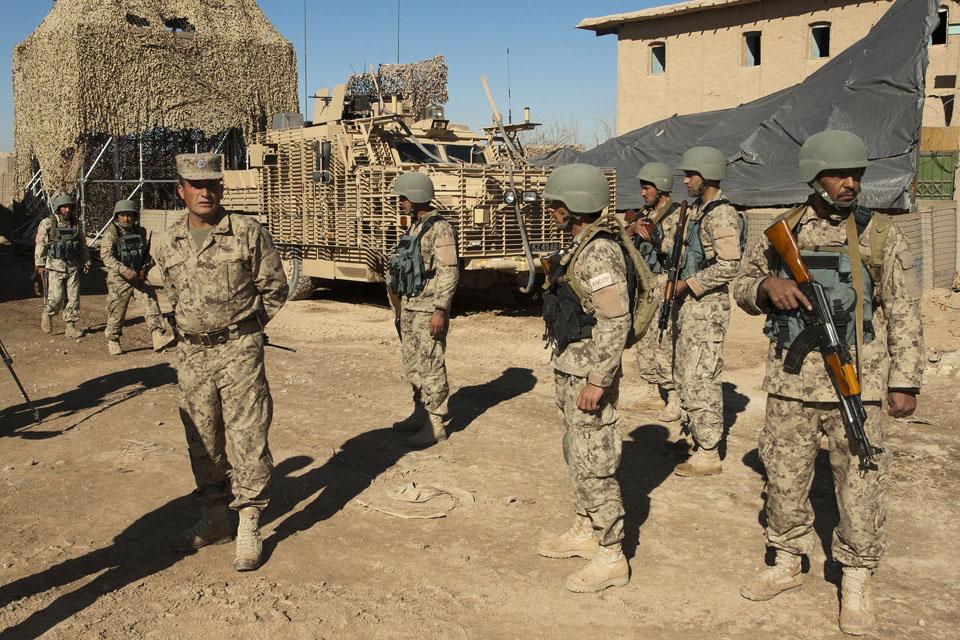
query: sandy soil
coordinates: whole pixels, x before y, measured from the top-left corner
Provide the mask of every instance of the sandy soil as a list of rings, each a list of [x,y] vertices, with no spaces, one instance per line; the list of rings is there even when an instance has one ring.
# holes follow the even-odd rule
[[[624,447],[620,475],[627,514],[625,547],[633,569],[631,584],[595,595],[576,595],[562,589],[564,577],[586,561],[543,559],[533,551],[539,537],[564,530],[571,521],[569,490],[540,319],[535,308],[500,309],[484,297],[460,293],[449,339],[448,366],[452,388],[450,440],[426,451],[411,451],[389,426],[409,411],[408,389],[400,373],[399,344],[378,286],[347,285],[319,291],[311,300],[288,304],[269,328],[271,341],[298,349],[297,353],[267,349],[268,373],[276,404],[271,442],[277,467],[272,501],[263,516],[267,563],[255,573],[237,574],[232,569],[233,545],[216,546],[184,558],[168,550],[166,539],[196,518],[190,499],[192,480],[177,409],[176,375],[170,355],[151,352],[147,328],[138,317],[128,324],[122,357],[107,356],[103,333],[105,285],[100,271],[85,278],[81,325],[90,328],[82,340],[65,339],[59,319],[51,337],[37,328],[40,304],[29,289],[29,257],[0,253],[0,332],[20,377],[43,417],[36,425],[7,373],[0,371],[0,503],[0,638],[568,638],[837,638],[839,570],[829,561],[830,530],[838,518],[824,450],[820,455],[813,492],[819,540],[802,589],[761,604],[739,597],[739,584],[765,563],[762,530],[762,472],[755,447],[763,416],[762,361],[765,345],[758,320],[736,312],[725,351],[724,391],[729,433],[723,475],[702,479],[678,478],[664,444],[676,436],[677,425],[656,423],[653,412],[623,411]],[[874,584],[879,618],[876,638],[957,638],[960,565],[957,560],[960,483],[957,381],[936,375],[933,364],[920,399],[919,422],[890,422],[887,443],[895,459],[888,491],[889,549]],[[960,294],[934,290],[924,300],[927,342],[931,352],[958,349]],[[409,482],[444,485],[472,493],[473,501],[442,496],[418,506],[395,501],[388,494]],[[624,399],[643,395],[632,356],[625,359]],[[410,514],[445,515],[443,519],[404,519],[376,509]]]

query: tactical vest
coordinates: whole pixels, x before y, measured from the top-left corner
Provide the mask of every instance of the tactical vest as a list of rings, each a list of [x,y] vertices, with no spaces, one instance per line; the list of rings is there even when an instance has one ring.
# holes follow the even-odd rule
[[[441,215],[436,215],[426,220],[416,235],[405,234],[400,238],[396,252],[389,260],[388,271],[390,275],[390,288],[400,296],[413,297],[420,295],[424,289],[428,280],[436,275],[436,269],[426,270],[423,261],[421,251],[421,239],[435,224],[443,219]],[[455,228],[455,247],[457,245]]]
[[[48,255],[52,258],[69,262],[77,259],[80,254],[80,226],[58,226],[55,217],[51,222],[48,233]]]
[[[710,213],[717,207],[721,205],[731,205],[729,200],[723,198],[710,202],[704,206],[702,215],[697,218],[690,219],[687,224],[687,229],[684,241],[684,248],[681,266],[679,274],[679,279],[686,279],[716,263],[716,256],[707,260],[700,233],[703,222]],[[743,215],[738,212],[740,220],[740,236],[739,241],[741,257],[746,249],[747,235],[747,226]]]
[[[855,311],[859,302],[854,288],[849,247],[846,241],[843,246],[818,246],[799,244],[801,257],[816,282],[823,286],[831,306],[830,310],[837,328],[840,339],[850,348],[856,345],[856,332]],[[863,287],[863,344],[873,341],[875,335],[872,321],[876,290],[875,284],[881,277],[883,246],[892,221],[884,214],[875,214],[866,208],[859,208],[854,214],[859,238],[872,216],[876,218],[869,240],[869,253],[861,255],[861,264]],[[786,311],[776,309],[767,316],[763,332],[776,346],[776,358],[783,358],[783,350],[788,350],[806,327],[801,309]],[[789,271],[778,259],[777,278],[792,278]],[[792,230],[796,237],[797,227]]]
[[[114,255],[124,266],[138,273],[149,260],[149,250],[142,238],[139,225],[134,224],[129,232],[119,225],[115,224],[119,238],[114,247]]]
[[[639,235],[634,235],[634,242],[637,249],[650,269],[652,273],[657,274],[664,272],[663,266],[658,255],[658,251],[662,244],[664,237],[662,224],[662,220],[671,215],[680,207],[675,201],[658,217],[651,218],[654,222],[654,227],[651,233],[651,242],[644,241]]]

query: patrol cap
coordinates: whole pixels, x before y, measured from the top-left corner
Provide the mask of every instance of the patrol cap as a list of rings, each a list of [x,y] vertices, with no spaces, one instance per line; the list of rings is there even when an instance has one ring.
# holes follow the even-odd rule
[[[668,192],[672,189],[674,178],[672,169],[668,166],[659,162],[651,162],[643,165],[636,177],[642,182],[653,184],[656,189],[661,192]]]
[[[560,166],[553,170],[547,180],[542,196],[543,200],[554,200],[563,202],[567,209],[573,213],[594,214],[603,210],[610,203],[610,189],[608,181],[600,169],[591,165],[575,163]]]
[[[176,155],[176,163],[178,175],[188,180],[219,180],[223,178],[222,165],[222,155],[213,153],[188,153]]]
[[[433,199],[435,191],[434,186],[429,176],[418,172],[408,172],[398,176],[391,191],[392,194],[407,198],[411,203],[420,204],[428,203]]]
[[[722,181],[726,175],[726,159],[722,152],[712,147],[700,146],[691,148],[684,153],[678,166],[679,170],[699,173],[705,180]]]
[[[121,199],[114,205],[114,214],[127,213],[138,214],[138,209],[137,205],[134,201],[127,199]]]
[[[60,206],[71,205],[76,205],[76,201],[71,195],[67,194],[62,194],[58,196],[53,200],[52,205],[54,211],[59,211]]]
[[[821,171],[835,169],[849,169],[864,168],[870,165],[865,145],[860,137],[848,131],[836,130],[825,130],[808,137],[799,151],[797,181],[803,183],[811,183]]]

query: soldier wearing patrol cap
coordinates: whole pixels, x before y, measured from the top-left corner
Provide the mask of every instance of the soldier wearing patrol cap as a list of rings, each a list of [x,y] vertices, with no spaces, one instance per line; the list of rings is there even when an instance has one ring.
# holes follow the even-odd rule
[[[670,195],[674,179],[674,171],[668,166],[659,162],[651,162],[642,166],[637,176],[641,186],[641,192],[645,205],[629,229],[634,233],[634,242],[654,274],[660,291],[667,284],[666,262],[672,248],[678,217],[679,205],[673,201]],[[672,341],[659,342],[657,331],[647,331],[635,346],[636,356],[641,378],[650,385],[647,398],[642,400],[635,406],[642,409],[663,408],[657,417],[660,421],[670,422],[679,420],[681,416],[679,397],[673,379],[673,352]],[[666,398],[666,405],[661,401]]]
[[[165,330],[156,295],[152,287],[143,278],[153,264],[146,232],[138,223],[139,209],[136,203],[128,199],[122,199],[114,205],[114,219],[107,227],[101,239],[100,254],[107,273],[106,278],[108,291],[106,304],[107,324],[105,332],[108,343],[108,352],[112,355],[121,355],[123,350],[119,342],[127,309],[131,298],[136,300],[151,332],[154,350],[160,351],[174,343],[176,338],[172,330]]]
[[[400,297],[399,311],[403,371],[413,389],[414,408],[410,416],[392,425],[396,431],[416,432],[408,441],[414,447],[426,447],[446,439],[443,421],[448,411],[447,403],[449,389],[445,365],[445,352],[450,310],[459,278],[456,230],[430,203],[434,196],[434,186],[428,175],[412,171],[398,176],[391,192],[398,196],[402,210],[413,217],[390,262],[391,291]]]
[[[70,338],[80,338],[84,332],[75,326],[79,318],[80,274],[89,272],[91,262],[82,227],[75,213],[76,202],[72,196],[64,194],[55,198],[52,204],[54,213],[39,223],[35,247],[35,268],[45,283],[45,297],[41,317],[41,329],[46,333],[52,333],[52,317],[62,308],[66,326],[65,335]]]
[[[674,310],[674,375],[685,417],[685,427],[693,439],[694,451],[688,460],[676,466],[675,473],[681,476],[702,476],[722,473],[719,451],[724,430],[721,381],[723,344],[729,324],[730,312],[729,284],[738,273],[745,234],[744,222],[719,187],[726,174],[726,158],[719,150],[709,147],[693,147],[683,154],[678,168],[684,172],[684,183],[693,202],[688,218]]]
[[[187,214],[173,224],[157,242],[154,253],[177,321],[180,414],[185,430],[196,485],[195,498],[203,513],[198,523],[172,540],[174,549],[187,553],[209,544],[228,542],[231,536],[227,507],[240,511],[234,567],[239,572],[259,567],[262,551],[259,524],[260,511],[267,505],[273,465],[267,437],[272,417],[272,399],[265,374],[263,354],[265,340],[263,328],[286,301],[288,286],[279,254],[266,230],[251,217],[226,212],[220,205],[223,189],[220,155],[208,154],[179,154],[176,159],[180,182],[177,192],[186,204]],[[226,440],[236,457],[230,464],[226,454]]]
[[[822,437],[827,436],[839,515],[831,546],[832,559],[842,564],[840,630],[853,636],[869,633],[876,623],[869,582],[883,552],[885,511],[881,497],[890,462],[890,452],[876,453],[876,467],[862,470],[841,415],[838,399],[822,358],[811,353],[801,360],[799,371],[787,371],[785,354],[804,329],[803,308],[811,307],[766,237],[759,237],[734,284],[735,301],[749,314],[767,316],[764,332],[770,342],[763,388],[768,394],[765,425],[757,447],[766,471],[766,544],[776,552],[775,566],[764,568],[740,589],[744,598],[764,601],[802,584],[801,559],[815,548],[814,513],[808,496]],[[925,366],[920,308],[920,289],[908,243],[889,217],[858,206],[861,178],[869,164],[864,143],[853,133],[830,129],[810,136],[799,151],[798,181],[809,185],[813,191],[807,201],[782,216],[795,238],[805,264],[827,295],[840,337],[856,362],[866,419],[864,429],[871,445],[883,448],[883,410],[892,417],[902,417],[914,412]]]
[[[549,176],[542,196],[556,226],[570,235],[571,241],[557,267],[550,270],[544,293],[544,318],[552,354],[557,407],[564,427],[563,450],[573,491],[575,518],[573,527],[557,537],[539,542],[537,553],[550,558],[582,557],[591,560],[584,568],[569,575],[564,586],[573,592],[593,592],[629,583],[629,565],[621,550],[624,511],[616,473],[621,456],[622,440],[617,406],[622,356],[631,326],[630,299],[627,283],[627,266],[621,246],[596,222],[610,201],[609,184],[600,169],[583,163],[557,167]]]

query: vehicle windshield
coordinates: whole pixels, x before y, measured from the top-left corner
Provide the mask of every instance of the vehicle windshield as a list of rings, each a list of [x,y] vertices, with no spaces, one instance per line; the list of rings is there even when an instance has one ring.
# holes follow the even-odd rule
[[[396,147],[399,154],[401,162],[409,162],[422,164],[437,163],[438,161],[426,154],[415,144],[408,142],[397,142]],[[433,144],[423,144],[424,148],[436,157],[440,157],[437,145]]]
[[[466,163],[480,163],[484,162],[483,147],[478,145],[445,145],[445,149],[447,157],[450,161]]]

